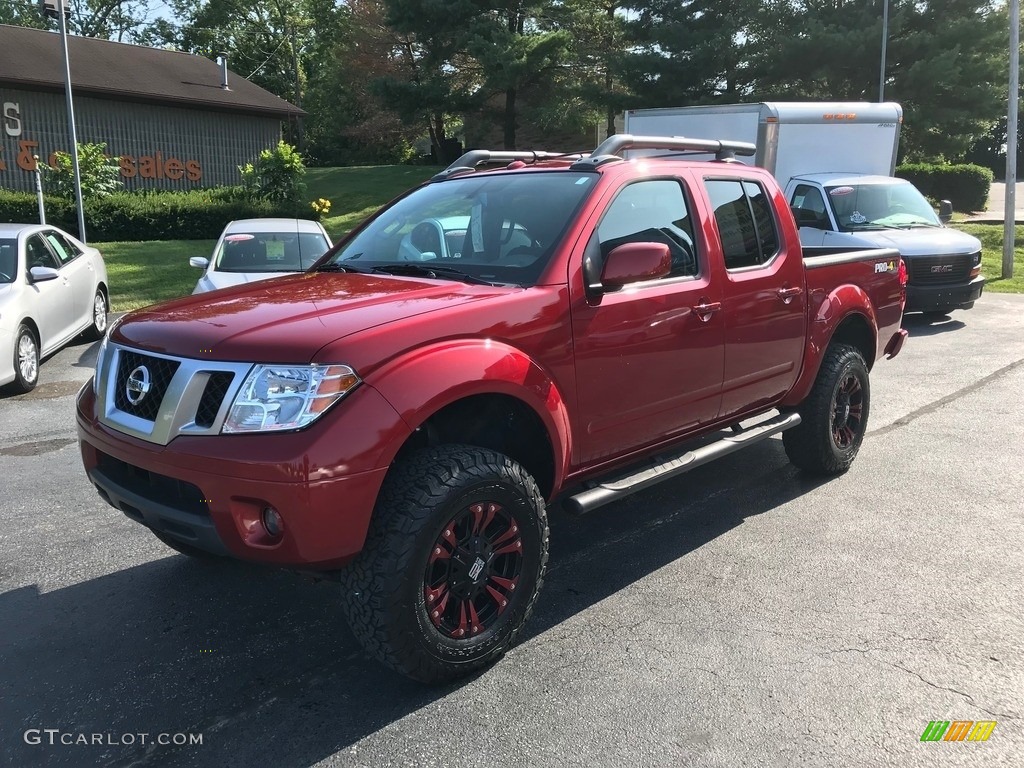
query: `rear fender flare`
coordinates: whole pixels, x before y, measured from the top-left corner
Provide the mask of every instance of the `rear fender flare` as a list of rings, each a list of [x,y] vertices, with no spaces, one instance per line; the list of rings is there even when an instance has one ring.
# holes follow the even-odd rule
[[[877,347],[877,318],[870,298],[862,288],[851,284],[846,284],[836,288],[818,302],[812,300],[813,316],[808,326],[808,335],[801,372],[794,386],[780,405],[791,407],[799,405],[809,394],[816,378],[825,353],[837,330],[848,318],[860,315],[872,331],[872,343]]]
[[[517,398],[531,408],[541,418],[551,442],[555,465],[553,469],[554,488],[558,488],[569,469],[571,442],[569,413],[563,396],[551,376],[525,353],[505,343],[482,339],[475,339],[430,345],[398,357],[368,376],[365,382],[381,394],[398,413],[411,430],[415,430],[428,419],[449,404],[473,395],[502,394]],[[392,462],[404,443],[404,438],[387,446],[382,455],[387,463]]]

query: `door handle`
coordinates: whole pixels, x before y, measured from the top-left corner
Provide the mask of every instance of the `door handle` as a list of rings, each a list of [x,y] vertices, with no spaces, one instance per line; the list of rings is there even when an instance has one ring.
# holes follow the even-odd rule
[[[708,322],[712,314],[721,308],[721,302],[708,302],[706,298],[702,298],[701,303],[693,307],[693,310],[702,322]]]
[[[785,304],[789,304],[792,300],[794,298],[802,293],[802,287],[782,287],[777,292],[778,296],[782,299]]]

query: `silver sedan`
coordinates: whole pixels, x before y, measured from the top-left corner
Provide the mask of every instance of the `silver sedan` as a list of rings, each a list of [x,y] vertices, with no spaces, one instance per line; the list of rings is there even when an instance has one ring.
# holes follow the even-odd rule
[[[55,227],[25,224],[0,224],[0,385],[9,385],[8,389],[22,394],[34,388],[38,381],[40,360],[63,346],[81,333],[92,339],[101,338],[106,331],[109,298],[106,268],[100,252]]]

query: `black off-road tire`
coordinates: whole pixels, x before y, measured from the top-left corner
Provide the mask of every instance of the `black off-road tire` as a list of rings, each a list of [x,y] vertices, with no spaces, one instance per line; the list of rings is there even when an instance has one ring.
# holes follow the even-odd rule
[[[857,349],[845,344],[833,344],[826,352],[812,391],[797,410],[802,418],[801,425],[783,432],[784,447],[791,462],[805,471],[826,475],[842,474],[849,469],[857,454],[867,427],[870,403],[870,393],[868,369],[863,357]]]
[[[164,544],[179,553],[186,556],[200,560],[206,560],[219,559],[218,555],[188,544],[172,536],[153,530],[153,534]]]
[[[363,552],[341,575],[345,611],[355,636],[369,654],[401,674],[425,683],[439,684],[468,675],[497,661],[513,645],[531,613],[544,578],[548,554],[548,531],[545,502],[534,480],[517,462],[495,451],[464,445],[442,445],[422,450],[392,468],[381,491]],[[458,638],[459,631],[427,608],[431,599],[430,577],[448,534],[454,554],[440,566],[454,573],[456,559],[465,560],[461,519],[468,526],[481,505],[491,511],[476,541],[487,541],[487,530],[497,540],[477,590],[489,589],[491,568],[511,561],[519,566],[512,591],[504,593],[506,607],[491,606],[486,595],[480,596],[484,611],[498,611],[491,619],[471,628],[470,637]],[[518,550],[506,555],[497,554],[499,548],[507,548],[510,540]],[[472,582],[481,579],[481,571],[468,570]],[[457,583],[452,575],[450,594],[455,596]],[[465,604],[453,597],[452,606]]]

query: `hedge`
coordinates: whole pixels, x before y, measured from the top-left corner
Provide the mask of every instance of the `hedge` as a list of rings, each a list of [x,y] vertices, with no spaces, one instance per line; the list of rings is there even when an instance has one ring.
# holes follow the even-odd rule
[[[984,211],[994,175],[990,169],[976,164],[937,164],[917,163],[900,165],[896,171],[896,176],[910,181],[926,196],[935,200],[947,199],[951,201],[955,210],[965,212]]]
[[[123,241],[201,239],[216,239],[230,220],[260,217],[288,217],[311,218],[315,216],[310,206],[251,201],[245,198],[238,187],[182,192],[123,192],[85,201],[85,222],[89,241]],[[37,197],[30,193],[0,190],[0,222],[38,223]],[[56,197],[45,197],[46,222],[75,234],[78,230],[76,209],[73,201]]]

